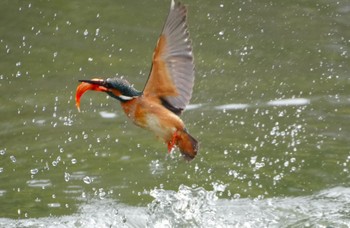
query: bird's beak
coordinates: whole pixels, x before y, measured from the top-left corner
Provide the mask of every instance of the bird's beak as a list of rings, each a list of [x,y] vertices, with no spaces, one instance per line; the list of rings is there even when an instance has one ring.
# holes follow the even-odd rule
[[[76,92],[75,100],[78,111],[80,111],[80,99],[81,97],[86,91],[91,90],[99,91],[103,92],[107,92],[108,90],[106,81],[102,79],[94,79],[90,80],[78,80],[81,82],[78,86]]]

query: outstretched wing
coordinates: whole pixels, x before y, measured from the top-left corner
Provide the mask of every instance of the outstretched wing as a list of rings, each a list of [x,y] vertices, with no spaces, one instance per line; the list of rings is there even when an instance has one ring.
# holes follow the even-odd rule
[[[192,48],[186,21],[187,14],[187,10],[185,6],[178,2],[175,4],[174,0],[172,0],[170,11],[162,32],[158,40],[153,56],[152,68],[143,92],[145,96],[150,96],[159,99],[165,107],[177,114],[181,114],[181,113],[189,102],[191,97],[194,83],[194,68]]]

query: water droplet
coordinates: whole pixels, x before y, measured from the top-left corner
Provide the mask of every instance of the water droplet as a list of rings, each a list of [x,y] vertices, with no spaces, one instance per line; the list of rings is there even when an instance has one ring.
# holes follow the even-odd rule
[[[101,189],[100,187],[98,195],[100,199],[104,199],[107,194],[102,187]]]
[[[5,155],[6,151],[6,149],[1,149],[0,151],[0,155]]]
[[[92,180],[89,176],[85,176],[83,179],[84,183],[89,184],[93,183],[92,182]]]
[[[66,172],[65,171],[64,178],[66,182],[68,182],[70,178],[70,174]]]
[[[30,173],[33,175],[37,174],[39,170],[36,168],[32,169],[31,168]]]
[[[239,199],[240,198],[240,194],[237,193],[233,195],[234,200],[235,199]]]
[[[16,161],[16,160],[15,156],[11,155],[10,158],[13,163],[17,162]]]
[[[252,158],[251,156],[250,162],[251,164],[255,164],[257,159],[257,156],[253,156]]]
[[[199,171],[199,167],[197,163],[195,166],[195,172]]]

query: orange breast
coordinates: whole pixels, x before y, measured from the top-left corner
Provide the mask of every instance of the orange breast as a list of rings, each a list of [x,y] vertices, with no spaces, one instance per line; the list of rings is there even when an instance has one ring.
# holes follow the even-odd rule
[[[173,134],[177,130],[184,130],[184,124],[180,118],[176,115],[157,102],[153,100],[148,98],[146,99],[142,96],[129,101],[121,103],[123,108],[128,117],[132,119],[135,124],[141,127],[149,130],[153,132],[157,136],[163,139],[167,142],[170,140]]]

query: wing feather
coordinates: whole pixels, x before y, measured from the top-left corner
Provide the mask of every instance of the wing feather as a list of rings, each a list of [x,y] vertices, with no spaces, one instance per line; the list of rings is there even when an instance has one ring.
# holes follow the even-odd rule
[[[194,82],[194,68],[192,48],[187,25],[187,10],[185,6],[179,2],[175,4],[173,0],[172,1],[171,8],[154,52],[151,72],[143,92],[145,96],[150,96],[155,97],[161,101],[166,101],[165,107],[177,114],[181,113],[189,102],[191,98]]]

